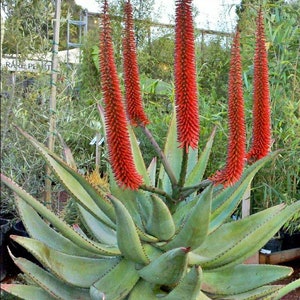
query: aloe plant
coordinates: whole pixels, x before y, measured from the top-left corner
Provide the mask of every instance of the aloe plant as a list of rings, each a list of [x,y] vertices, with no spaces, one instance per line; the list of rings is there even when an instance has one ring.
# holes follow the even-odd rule
[[[100,118],[105,125],[110,164],[108,182],[93,180],[78,173],[74,164],[70,165],[20,128],[17,129],[38,151],[76,202],[84,228],[77,225],[70,226],[5,175],[1,175],[2,182],[14,191],[16,205],[30,237],[10,236],[34,255],[44,268],[20,257],[12,257],[17,266],[32,279],[35,285],[3,284],[2,289],[23,299],[68,299],[145,300],[164,299],[168,300],[219,299],[278,299],[300,285],[299,280],[285,286],[271,284],[290,275],[293,270],[289,267],[266,265],[248,265],[243,262],[258,251],[295,213],[300,211],[300,200],[289,206],[281,204],[236,221],[230,221],[230,217],[240,203],[256,173],[280,152],[265,153],[257,159],[251,156],[251,164],[246,166],[245,136],[241,72],[239,46],[239,32],[234,37],[229,84],[229,140],[226,166],[209,179],[204,179],[205,170],[211,152],[215,131],[211,135],[202,151],[198,152],[199,120],[195,70],[191,0],[176,1],[175,109],[163,152],[158,146],[147,127],[149,121],[143,110],[134,43],[131,2],[125,2],[124,68],[125,76],[125,108],[113,56],[108,9],[108,3],[104,1],[100,39],[100,69],[105,108],[99,106]],[[159,155],[146,167],[132,126],[139,126],[150,140]],[[257,109],[255,114],[261,116],[264,110]],[[258,16],[261,25],[262,16],[261,11]],[[257,71],[256,80],[262,75]],[[257,38],[263,38],[260,30]],[[259,149],[254,140],[255,150]],[[265,125],[264,132],[270,129]]]

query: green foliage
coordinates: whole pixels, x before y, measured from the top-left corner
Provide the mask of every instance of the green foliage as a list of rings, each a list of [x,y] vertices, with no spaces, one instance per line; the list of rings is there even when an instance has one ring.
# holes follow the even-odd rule
[[[54,16],[54,11],[55,7],[53,2],[42,0],[32,0],[28,1],[12,0],[5,0],[1,6],[6,14],[5,28],[3,46],[3,54],[16,54],[26,56],[34,54],[42,55],[46,52],[51,50],[53,35],[53,28],[52,24]],[[62,1],[61,10],[61,23],[60,36],[62,37],[59,44],[60,50],[67,48],[67,20],[71,19],[76,21],[80,19],[81,6],[77,5],[74,0],[70,0],[66,1]],[[78,26],[70,26],[70,41],[73,42],[78,43],[79,30]]]
[[[230,45],[228,37],[216,37],[218,36],[210,38],[207,42],[203,42],[199,45],[197,58],[199,79],[198,83],[200,96],[210,96],[212,103],[210,103],[210,107],[212,107],[217,103],[226,103],[227,95],[228,69],[229,69]],[[212,112],[213,114],[217,112]]]
[[[23,187],[36,197],[43,200],[45,173],[45,164],[35,152],[14,133],[14,125],[20,126],[30,133],[35,135],[42,141],[46,143],[48,132],[49,111],[48,102],[50,90],[49,89],[49,74],[38,73],[28,74],[17,73],[13,76],[8,72],[2,71],[2,85],[3,95],[1,99],[1,167],[2,171],[9,175],[15,180],[21,183]],[[68,76],[68,82],[62,79],[67,76],[66,72],[71,75],[70,69],[66,70],[62,69],[60,75],[61,80],[57,83],[57,108],[56,112],[57,120],[57,130],[63,137],[66,143],[72,147],[74,156],[78,163],[79,170],[83,173],[90,171],[94,166],[94,155],[95,151],[94,146],[89,145],[91,139],[95,136],[98,129],[97,124],[97,119],[98,115],[95,105],[88,106],[84,103],[81,103],[75,98],[69,92],[76,83],[71,81],[72,76]],[[3,188],[3,192],[1,204],[1,212],[9,212],[14,213],[15,209],[10,190]],[[62,188],[53,177],[53,198]],[[63,150],[57,135],[56,144],[56,151],[61,152]],[[15,78],[15,85],[11,83],[12,78]],[[83,122],[78,120],[86,120]]]
[[[151,78],[161,79],[161,80],[169,82],[171,81],[173,76],[174,55],[174,38],[173,33],[174,32],[170,33],[170,29],[165,29],[161,28],[158,36],[152,42],[147,45],[140,51],[139,56],[139,60],[140,72]]]
[[[53,29],[52,31],[51,21],[53,17],[54,8],[51,2],[42,0],[37,1],[35,0],[30,1],[6,0],[1,3],[1,7],[6,14],[5,29],[4,33],[3,46],[2,44],[4,54],[20,54],[26,57],[29,54],[37,54],[41,55],[43,54],[51,49],[51,39],[53,35]]]

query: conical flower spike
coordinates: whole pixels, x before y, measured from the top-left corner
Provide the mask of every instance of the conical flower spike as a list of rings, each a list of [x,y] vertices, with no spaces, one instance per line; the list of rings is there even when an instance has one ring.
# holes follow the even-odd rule
[[[215,184],[222,184],[226,187],[235,183],[240,179],[243,171],[245,159],[245,146],[246,142],[245,129],[244,100],[243,101],[242,73],[240,51],[240,36],[238,31],[234,38],[231,53],[231,57],[229,77],[228,113],[229,129],[229,137],[227,159],[225,168],[210,178]]]
[[[197,93],[196,71],[194,37],[194,32],[192,14],[192,0],[176,0],[176,14],[175,37],[175,71],[174,75],[175,79],[175,92],[176,110],[177,124],[178,140],[181,148],[185,148],[186,152],[188,152],[189,147],[195,149],[198,147],[199,135],[199,117]]]
[[[125,28],[123,41],[124,71],[125,92],[126,108],[128,117],[132,125],[135,126],[139,125],[144,126],[150,123],[143,109],[142,102],[142,98],[140,85],[139,78],[139,74],[134,34],[133,17],[132,6],[130,1],[124,3],[125,23]]]
[[[102,17],[102,29],[100,35],[100,60],[101,82],[103,91],[105,107],[105,123],[107,130],[107,139],[109,155],[112,168],[115,177],[119,185],[125,187],[125,188],[136,189],[142,184],[142,178],[136,170],[134,163],[129,136],[125,111],[122,100],[122,96],[116,67],[113,55],[114,55],[112,41],[110,23],[110,19],[107,11],[108,9],[107,1],[105,0]]]
[[[268,63],[267,52],[265,43],[265,39],[263,19],[263,15],[260,7],[257,20],[256,39],[256,44],[254,62],[254,77],[253,106],[253,128],[252,145],[246,157],[249,162],[255,161],[264,157],[269,153],[271,145],[271,123],[270,100],[268,73]]]

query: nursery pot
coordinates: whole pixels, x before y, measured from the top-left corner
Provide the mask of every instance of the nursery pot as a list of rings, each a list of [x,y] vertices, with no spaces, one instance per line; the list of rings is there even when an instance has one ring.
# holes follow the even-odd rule
[[[1,227],[0,234],[0,281],[1,281],[6,278],[7,272],[7,264],[9,257],[7,247],[8,236],[8,232],[10,228],[10,222],[9,220],[4,218],[0,218],[0,229]]]
[[[285,233],[284,236],[282,246],[282,250],[294,249],[295,248],[300,248],[300,232],[295,233],[291,234]]]
[[[22,257],[27,258],[25,257],[29,254],[27,250],[11,239],[10,238],[9,244],[9,248],[12,253],[15,257]],[[23,221],[18,221],[18,222],[14,224],[10,232],[10,235],[16,235],[24,237],[29,237],[29,236],[22,222]]]
[[[11,239],[9,239],[8,245],[11,252],[13,256],[17,257],[21,257],[31,261],[39,265],[41,264],[35,259],[33,255],[29,253],[26,249]],[[18,221],[18,222],[14,224],[9,233],[10,235],[14,235],[26,237],[30,237],[26,230],[22,222],[23,221]],[[19,273],[20,271],[18,267],[12,262],[12,269],[11,273]]]
[[[273,238],[267,242],[267,244],[262,248],[270,251],[272,252],[270,253],[281,251],[282,249],[282,242],[283,242],[282,238]]]

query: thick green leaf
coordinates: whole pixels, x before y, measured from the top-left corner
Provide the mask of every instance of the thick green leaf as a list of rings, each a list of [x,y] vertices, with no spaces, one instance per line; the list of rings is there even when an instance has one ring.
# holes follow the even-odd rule
[[[242,177],[234,186],[227,188],[220,192],[213,198],[212,205],[212,210],[211,221],[209,229],[209,232],[216,230],[219,226],[223,224],[226,219],[231,216],[231,215],[242,200],[244,195],[252,180],[255,175],[267,162],[271,160],[278,155],[279,152],[273,152],[273,153],[255,163],[248,168],[247,168]]]
[[[149,260],[146,255],[144,250],[136,227],[131,216],[126,208],[119,200],[112,196],[110,198],[115,208],[117,220],[117,240],[118,246],[121,251],[123,256],[130,260],[134,261],[138,263],[142,263],[147,264]]]
[[[47,292],[41,288],[36,286],[27,285],[21,284],[2,284],[1,282],[1,289],[15,296],[25,300],[31,300],[35,299],[42,300],[51,300],[56,299],[53,297]],[[2,298],[5,299],[5,298],[6,297]]]
[[[150,261],[151,261],[157,258],[164,253],[163,252],[163,251],[156,247],[155,247],[148,243],[145,243],[143,246],[146,254],[147,256],[148,258],[149,256]]]
[[[56,277],[65,282],[79,287],[88,288],[97,280],[116,265],[120,261],[120,257],[91,258],[65,254],[49,247],[43,243],[33,239],[13,235],[11,238],[30,252],[40,263],[54,274]]]
[[[114,223],[115,217],[113,208],[110,202],[102,195],[80,174],[69,166],[54,153],[52,152],[42,144],[37,141],[31,136],[19,128],[18,129],[22,134],[22,135],[28,139],[31,143],[39,152],[43,157],[56,175],[60,181],[64,186],[81,205],[97,218],[101,219],[100,220],[113,228],[115,224]]]
[[[150,185],[155,186],[156,184],[156,173],[157,163],[157,159],[158,158],[154,157],[151,162],[147,169],[147,171],[149,175],[150,181]]]
[[[172,117],[167,136],[164,151],[165,156],[169,164],[172,168],[172,170],[177,180],[179,179],[180,172],[182,159],[182,150],[179,146],[179,143],[177,141],[177,136],[176,121],[175,112]],[[161,164],[159,172],[159,187],[163,190],[168,194],[172,194],[172,186],[169,178],[162,164]]]
[[[152,242],[156,242],[157,238],[146,234],[145,229],[147,223],[152,214],[153,210],[151,198],[149,193],[142,190],[132,191],[134,190],[124,189],[120,188],[115,181],[110,170],[110,188],[111,194],[123,204],[126,208],[133,220],[137,228],[139,236],[143,241]]]
[[[277,280],[284,278],[288,276],[293,272],[292,268],[280,266],[266,265],[257,265],[242,264],[220,271],[207,271],[203,273],[203,277],[202,290],[212,294],[231,295],[243,293],[260,287],[264,285],[269,284]]]
[[[199,184],[202,181],[205,170],[209,159],[214,138],[216,132],[216,128],[214,128],[210,137],[207,143],[198,160],[196,165],[194,165],[185,183],[185,186],[191,186]]]
[[[156,294],[153,290],[153,285],[148,282],[143,280],[144,279],[140,279],[137,283],[133,288],[129,295],[128,300],[141,300],[141,294],[143,300],[157,300]],[[160,294],[163,295],[162,291]]]
[[[136,137],[131,126],[128,126],[129,134],[130,138],[131,146],[132,151],[135,165],[137,169],[138,173],[142,175],[144,184],[149,185],[150,183],[150,178],[146,168],[144,160],[140,150],[138,142]]]
[[[185,221],[187,217],[190,213],[193,208],[198,202],[201,195],[202,194],[198,194],[194,193],[196,194],[191,195],[188,200],[185,200],[178,203],[175,211],[173,215],[173,219],[175,223],[176,227],[177,232],[179,229]]]
[[[208,232],[208,228],[210,219],[210,215],[212,192],[213,189],[211,185],[204,191],[199,195],[199,199],[193,208],[187,216],[182,226],[171,241],[166,244],[163,249],[169,250],[173,248],[182,247],[190,247],[192,250],[199,247],[203,243],[206,238]]]
[[[300,288],[300,279],[298,279],[284,286],[278,291],[272,295],[272,300],[280,300],[280,299],[294,290],[298,288]]]
[[[152,283],[163,285],[163,284],[170,285],[176,284],[182,277],[187,271],[188,249],[183,247],[179,248],[176,248],[164,253],[152,261],[147,265],[138,271],[139,275],[145,280]]]
[[[71,227],[43,205],[20,187],[15,183],[4,175],[1,173],[1,181],[10,188],[23,200],[31,206],[35,211],[41,215],[60,231],[61,234],[70,240],[78,246],[96,254],[113,255],[120,255],[119,249],[115,247],[110,247],[106,245],[98,243],[88,239],[74,231]]]
[[[182,167],[183,155],[183,149],[178,146],[180,146],[177,140],[176,115],[174,111],[170,124],[167,136],[164,150],[164,154],[167,161],[172,171],[175,178],[174,181],[179,179]],[[160,167],[159,174],[158,187],[166,192],[167,194],[172,195],[174,191],[173,190],[172,184],[168,175],[162,163]],[[186,176],[188,176],[194,167],[197,162],[198,158],[198,149],[192,149],[190,148],[188,153],[187,164]],[[184,181],[187,179],[185,177]]]
[[[108,300],[120,300],[125,298],[139,280],[139,276],[136,270],[135,263],[126,259],[122,259],[114,268],[103,276],[91,286],[90,291],[93,300],[100,300],[99,295],[104,295],[103,299]]]
[[[84,224],[87,230],[92,234],[95,239],[101,243],[103,243],[109,245],[117,245],[117,242],[116,231],[104,223],[97,219],[92,215],[84,208],[78,204],[78,208],[81,216],[82,221]]]
[[[246,292],[234,295],[227,296],[221,295],[214,295],[213,299],[228,300],[251,300],[258,299],[269,300],[273,300],[273,298],[274,292],[278,291],[282,286],[276,285],[271,285],[269,286],[265,286]]]
[[[75,255],[89,257],[97,257],[98,255],[85,249],[78,246],[74,243],[49,226],[32,207],[23,200],[19,196],[15,195],[15,201],[17,205],[20,216],[26,229],[30,236],[46,244],[50,247],[61,252],[71,255]]]
[[[146,204],[148,199],[147,199],[146,195],[143,191],[139,190],[135,191],[136,190],[124,189],[120,187],[119,187],[114,178],[111,168],[109,168],[109,173],[110,191],[112,195],[121,201],[128,211],[133,219],[136,225],[140,227],[141,229],[143,226],[143,222],[141,217],[140,210],[138,202],[141,198]]]
[[[174,289],[163,299],[168,300],[176,300],[181,299],[198,300],[200,297],[201,292],[202,276],[202,271],[200,267],[199,266],[195,266],[188,272]]]
[[[87,300],[91,299],[89,295],[89,290],[72,286],[62,282],[55,277],[50,273],[43,269],[39,267],[35,264],[23,258],[13,258],[17,266],[32,279],[32,280],[56,299],[73,300],[80,300],[84,299]]]
[[[155,195],[151,195],[151,203],[152,201],[153,211],[147,222],[147,231],[151,234],[158,238],[160,240],[168,240],[172,238],[175,233],[175,225],[171,214],[167,206],[162,199]]]
[[[267,241],[271,239],[274,235],[282,226],[288,220],[296,213],[300,211],[300,200],[285,208],[284,205],[275,206],[255,214],[243,219],[225,224],[209,235],[203,244],[199,248],[194,251],[198,255],[211,258],[211,260],[202,264],[203,268],[208,269],[225,268],[233,266],[243,261],[252,255],[262,247]]]

